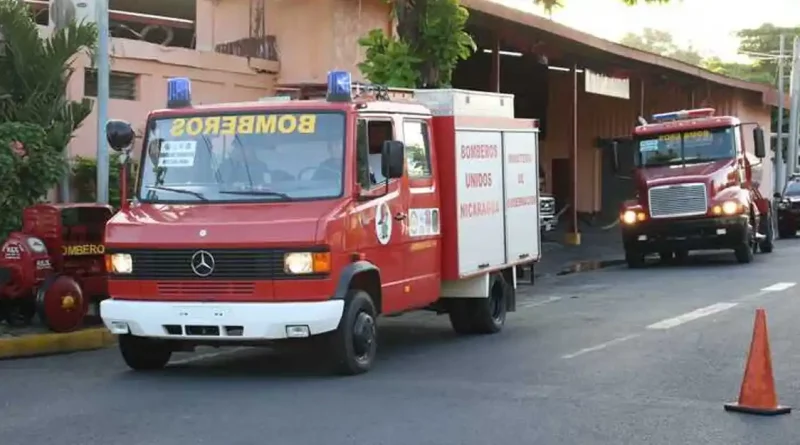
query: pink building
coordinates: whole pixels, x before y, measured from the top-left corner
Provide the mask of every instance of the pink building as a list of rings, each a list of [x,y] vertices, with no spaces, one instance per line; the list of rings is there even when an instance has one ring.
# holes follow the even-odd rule
[[[543,119],[542,160],[548,189],[562,202],[571,200],[570,184],[577,184],[576,210],[590,214],[615,211],[615,202],[620,198],[597,140],[629,137],[637,115],[700,106],[713,106],[721,113],[730,113],[769,128],[771,105],[775,105],[775,91],[770,87],[724,77],[684,63],[618,45],[505,6],[493,0],[461,0],[471,11],[469,30],[481,49],[455,72],[454,85],[459,88],[515,93],[518,116]],[[359,79],[357,65],[364,55],[356,40],[375,27],[394,32],[388,4],[382,0],[110,0],[113,42],[110,117],[128,119],[140,130],[148,110],[165,106],[166,77],[187,76],[192,79],[194,101],[204,103],[252,100],[280,92],[281,85],[320,84],[330,69],[348,69]],[[93,96],[97,82],[85,59],[79,59],[68,91],[72,97]],[[95,153],[96,116],[92,115],[83,123],[69,149],[73,155],[91,156]],[[617,91],[610,95],[585,90],[585,69],[617,79]],[[43,0],[26,0],[44,13],[48,3]],[[765,192],[771,193],[771,167],[764,177]],[[579,67],[575,76],[569,69]],[[47,14],[40,14],[45,25]]]

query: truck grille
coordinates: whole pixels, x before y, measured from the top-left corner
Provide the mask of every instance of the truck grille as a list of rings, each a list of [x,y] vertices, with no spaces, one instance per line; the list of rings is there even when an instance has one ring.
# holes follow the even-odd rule
[[[650,217],[657,218],[687,216],[705,214],[708,208],[706,186],[701,183],[673,185],[653,187],[649,189]]]
[[[285,254],[294,251],[319,251],[319,248],[309,249],[211,249],[194,248],[192,249],[145,249],[123,250],[132,256],[133,266],[133,273],[125,275],[112,275],[116,279],[163,280],[190,280],[195,282],[202,281],[229,280],[254,280],[293,279],[298,277],[284,273],[283,263]],[[213,259],[213,270],[206,277],[196,274],[192,266],[192,257],[200,250],[207,252]],[[319,275],[303,275],[302,279],[319,278]],[[230,288],[228,292],[239,293],[245,290]],[[168,289],[173,292],[186,292],[188,289]],[[166,283],[158,283],[162,286]]]
[[[554,198],[550,197],[539,197],[540,212],[540,216],[551,216],[555,214],[555,202]]]

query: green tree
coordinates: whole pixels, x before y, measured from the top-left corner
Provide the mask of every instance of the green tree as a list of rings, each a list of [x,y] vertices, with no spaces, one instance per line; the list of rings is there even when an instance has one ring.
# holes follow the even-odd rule
[[[373,82],[391,86],[411,88],[415,87],[434,88],[450,85],[452,72],[458,61],[468,58],[476,49],[475,42],[464,29],[469,15],[467,9],[460,5],[459,0],[387,0],[398,22],[398,40],[390,39],[379,29],[375,29],[359,40],[359,44],[366,49],[365,61],[358,66],[366,78]]]
[[[5,127],[4,139],[0,137],[0,155],[5,159],[0,165],[5,182],[0,189],[0,240],[8,231],[16,229],[23,208],[40,200],[55,186],[67,169],[64,151],[74,132],[91,111],[93,103],[89,100],[75,101],[69,100],[66,95],[67,84],[73,71],[71,65],[74,58],[84,50],[92,51],[97,41],[97,30],[94,24],[73,24],[55,31],[46,38],[42,38],[27,6],[22,2],[2,0],[0,4],[0,33],[3,37],[0,47],[0,120]]]
[[[641,34],[633,33],[627,33],[620,41],[620,43],[627,46],[678,60],[693,65],[700,65],[704,58],[692,47],[684,48],[674,42],[672,34],[666,31],[649,28],[645,28]]]

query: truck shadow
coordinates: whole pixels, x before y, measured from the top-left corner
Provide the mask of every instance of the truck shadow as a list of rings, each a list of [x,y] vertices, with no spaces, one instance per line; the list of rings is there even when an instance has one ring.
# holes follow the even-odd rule
[[[196,379],[227,377],[262,379],[266,377],[284,379],[309,379],[343,378],[332,373],[321,357],[315,355],[313,349],[308,343],[299,343],[278,345],[274,347],[232,348],[206,348],[191,354],[177,354],[172,363],[163,370],[145,373],[126,372],[123,378],[141,381],[155,377],[159,379],[167,378]],[[412,314],[398,319],[384,319],[379,329],[380,348],[374,369],[365,376],[379,375],[381,369],[390,368],[397,363],[401,364],[413,356],[434,354],[438,355],[453,353],[469,342],[481,342],[482,338],[494,337],[460,337],[453,332],[446,317],[426,314]]]

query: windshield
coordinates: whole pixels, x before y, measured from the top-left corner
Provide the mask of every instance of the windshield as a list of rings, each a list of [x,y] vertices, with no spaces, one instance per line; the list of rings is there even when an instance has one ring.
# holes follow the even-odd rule
[[[149,122],[138,198],[147,202],[236,201],[263,201],[334,198],[342,194],[343,186],[345,115],[337,112],[319,112],[315,113],[273,114],[257,113],[195,116],[153,120]]]
[[[800,181],[792,181],[788,183],[787,184],[783,194],[786,196],[800,196]]]
[[[682,164],[687,163],[700,163],[723,159],[729,159],[735,156],[734,127],[724,127],[707,130],[697,130],[649,136],[638,140],[639,154],[638,158],[640,166],[645,167]]]

